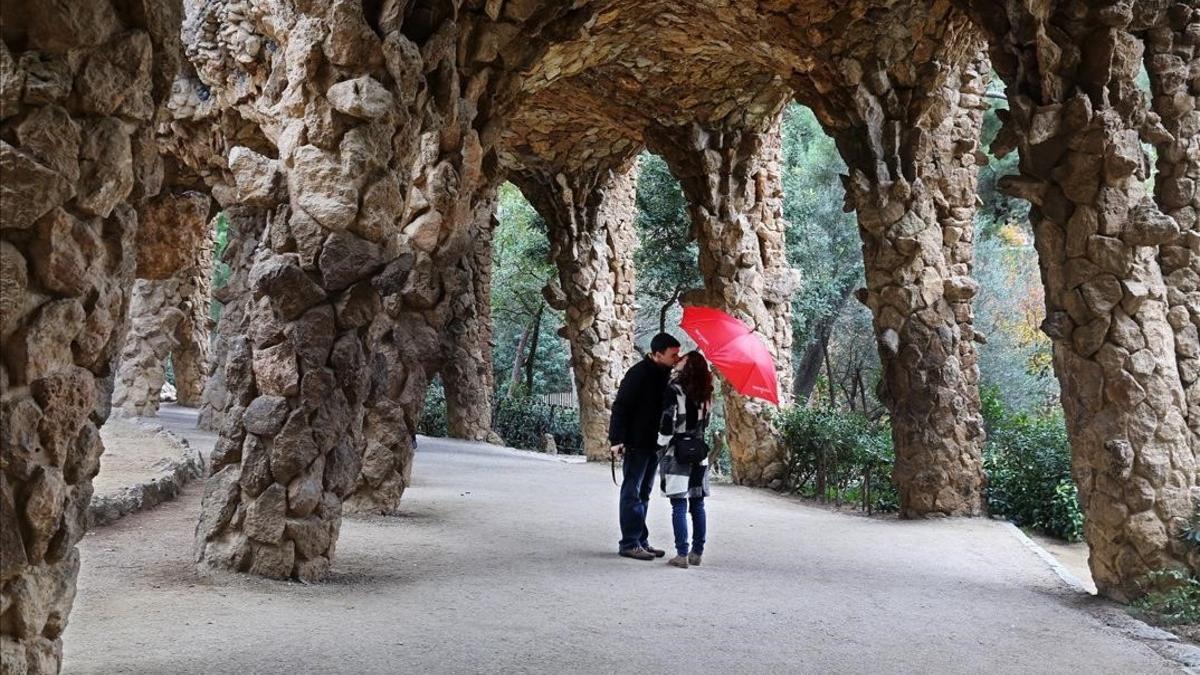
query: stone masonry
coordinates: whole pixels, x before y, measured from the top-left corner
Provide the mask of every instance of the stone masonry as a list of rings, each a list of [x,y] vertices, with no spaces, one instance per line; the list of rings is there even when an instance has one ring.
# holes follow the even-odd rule
[[[198,192],[166,193],[140,207],[136,275],[130,303],[129,329],[120,355],[113,397],[113,412],[129,416],[154,416],[158,409],[160,392],[166,379],[165,363],[170,357],[174,369],[178,403],[194,407],[200,402],[206,372],[209,343],[209,289],[212,272],[212,249],[208,215],[210,198]]]
[[[1162,24],[1157,9],[1165,8],[1173,25],[1188,25],[1192,42],[1197,34],[1194,12],[1171,3],[1092,3],[1064,0],[1033,14],[1020,2],[980,3],[974,13],[990,35],[992,62],[1007,87],[1010,107],[997,149],[1021,149],[1020,175],[1005,180],[1008,191],[1029,200],[1046,294],[1047,318],[1042,329],[1055,340],[1054,356],[1073,453],[1073,472],[1083,505],[1092,574],[1102,595],[1125,601],[1141,593],[1137,583],[1149,570],[1186,566],[1185,545],[1175,537],[1193,513],[1197,475],[1178,352],[1186,360],[1196,353],[1195,330],[1187,331],[1188,311],[1171,303],[1185,273],[1164,282],[1164,262],[1174,265],[1178,258],[1171,249],[1186,240],[1178,221],[1165,214],[1145,188],[1150,166],[1141,145],[1142,140],[1164,144],[1171,172],[1165,183],[1179,186],[1175,147],[1135,81],[1146,53],[1145,30]],[[1168,87],[1180,97],[1169,105],[1159,103],[1179,132],[1178,113],[1194,104],[1196,84],[1165,83],[1166,69],[1153,63],[1161,97]],[[1159,196],[1170,204],[1183,195]]]
[[[577,387],[584,449],[589,461],[609,460],[608,423],[618,386],[627,369],[639,358],[634,345],[635,314],[633,253],[636,246],[636,163],[631,161],[612,169],[602,166],[566,173],[529,169],[514,175],[514,180],[548,224],[552,258],[558,270],[558,283],[549,285],[543,294],[550,306],[565,313],[564,335],[571,346],[571,363]]]
[[[121,344],[135,262],[138,215],[134,204],[159,192],[163,173],[148,125],[165,93],[151,78],[158,57],[155,36],[178,24],[178,17],[125,2],[119,11],[107,2],[5,2],[0,17],[0,248],[0,453],[0,671],[7,673],[57,673],[62,656],[62,636],[73,601],[80,557],[76,544],[85,532],[88,504],[103,447],[98,429],[109,415],[113,358]]]
[[[454,303],[443,333],[445,358],[440,371],[446,396],[449,435],[455,438],[504,444],[491,428],[492,398],[495,377],[492,372],[491,297],[492,236],[495,226],[496,199],[480,201],[471,227],[463,230],[463,246],[469,248],[471,254],[463,256],[446,272],[447,295]]]
[[[413,436],[427,384],[442,362],[442,334],[454,301],[447,293],[447,271],[470,252],[459,235],[491,190],[482,172],[493,138],[485,123],[508,103],[518,73],[540,45],[518,38],[521,27],[553,33],[552,24],[573,25],[587,17],[564,8],[535,15],[517,7],[505,14],[479,8],[459,12],[337,1],[296,11],[227,2],[189,4],[183,31],[190,61],[217,104],[255,122],[274,145],[266,154],[251,148],[232,147],[228,160],[242,202],[268,192],[282,197],[258,245],[248,277],[249,351],[225,361],[244,377],[224,381],[231,400],[248,400],[244,409],[226,410],[197,535],[197,555],[204,564],[270,576],[317,580],[329,569],[343,509],[391,513],[410,479]]]
[[[982,425],[970,301],[978,287],[971,273],[971,227],[975,198],[975,151],[983,110],[978,37],[962,30],[962,18],[957,33],[948,25],[941,73],[913,87],[905,87],[888,75],[888,64],[879,60],[844,65],[845,85],[853,87],[854,110],[846,115],[853,123],[833,133],[850,173],[845,179],[848,206],[857,212],[867,283],[859,298],[871,309],[883,371],[879,397],[889,407],[896,460],[892,477],[899,488],[901,517],[979,514],[983,512]]]
[[[791,295],[798,281],[786,258],[779,163],[780,159],[779,113],[767,119],[770,126],[764,129],[707,129],[698,125],[660,130],[651,135],[651,147],[664,156],[687,196],[699,250],[699,265],[705,288],[688,292],[681,301],[685,304],[700,304],[721,309],[742,320],[764,340],[775,361],[780,403],[787,406],[791,391]],[[740,484],[780,486],[785,470],[784,452],[770,418],[769,405],[725,388],[726,436],[732,459],[733,479]]]
[[[706,287],[690,297],[748,320],[769,339],[787,392],[792,278],[785,272],[773,119],[789,97],[810,106],[846,158],[848,200],[858,211],[867,275],[866,302],[874,312],[897,448],[897,475],[906,516],[978,513],[981,493],[970,217],[982,77],[981,36],[1009,98],[996,152],[1021,149],[1020,174],[1005,180],[1007,190],[1029,200],[1055,353],[1095,578],[1102,594],[1122,600],[1136,596],[1146,571],[1200,566],[1175,537],[1196,507],[1200,341],[1196,316],[1200,17],[1193,1],[1051,0],[676,2],[665,0],[510,0],[253,3],[246,0],[10,0],[0,5],[0,525],[0,670],[56,673],[74,589],[86,506],[103,447],[97,430],[106,418],[135,275],[138,222],[170,223],[152,213],[161,187],[210,193],[230,219],[230,283],[215,293],[226,307],[215,335],[201,417],[221,431],[196,533],[197,558],[207,566],[303,580],[319,579],[331,566],[343,511],[393,512],[411,477],[413,432],[429,381],[454,356],[467,382],[486,381],[485,236],[471,237],[505,173],[544,169],[546,188],[569,196],[576,229],[566,228],[560,269],[604,271],[618,313],[624,270],[597,263],[625,245],[622,232],[586,230],[601,219],[576,206],[622,203],[609,173],[649,147],[667,157],[690,201]],[[738,481],[770,486],[779,476],[782,454],[757,404],[733,398],[727,404]],[[1142,142],[1158,150],[1154,195]],[[463,414],[463,433],[478,434],[483,415]],[[1136,85],[1143,63],[1152,81],[1149,98]],[[454,395],[461,413],[483,399]],[[597,336],[595,351],[626,349]]]

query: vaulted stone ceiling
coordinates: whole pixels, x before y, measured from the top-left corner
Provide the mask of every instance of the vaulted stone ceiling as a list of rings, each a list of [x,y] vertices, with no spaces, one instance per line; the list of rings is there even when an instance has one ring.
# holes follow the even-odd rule
[[[910,87],[938,71],[931,63],[963,53],[949,37],[972,32],[948,2],[927,3],[881,0],[828,1],[780,0],[774,2],[611,0],[573,39],[553,45],[524,79],[521,102],[505,129],[499,158],[510,170],[537,164],[567,169],[620,166],[647,144],[647,132],[694,123],[711,128],[764,127],[788,98],[794,97],[812,107],[828,129],[844,128],[856,109],[851,86],[874,79],[898,88]]]

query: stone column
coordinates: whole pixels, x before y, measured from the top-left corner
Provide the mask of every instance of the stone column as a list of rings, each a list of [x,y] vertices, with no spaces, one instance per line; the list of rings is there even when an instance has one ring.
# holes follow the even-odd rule
[[[236,355],[246,351],[246,337],[250,331],[250,303],[249,274],[268,223],[276,217],[267,206],[232,205],[222,211],[228,220],[227,243],[221,259],[231,269],[225,285],[212,291],[212,297],[224,305],[211,341],[211,357],[208,362],[203,393],[201,398],[198,427],[213,431],[224,429],[228,411],[240,412],[249,402],[238,395],[247,387],[232,382],[238,382],[243,375],[237,366],[246,360]]]
[[[558,268],[558,284],[550,286],[544,294],[550,306],[565,312],[565,335],[571,347],[571,362],[577,388],[585,453],[589,460],[606,462],[609,456],[608,423],[617,388],[626,371],[638,358],[634,343],[635,321],[633,252],[637,245],[636,222],[637,165],[632,161],[615,168],[583,169],[567,173],[546,169],[530,169],[513,178],[549,225],[551,256]]]
[[[658,130],[650,145],[666,159],[687,197],[699,248],[699,264],[705,288],[685,294],[682,302],[719,308],[745,321],[766,343],[775,360],[781,406],[789,404],[792,378],[791,354],[792,332],[790,299],[798,278],[786,260],[779,165],[780,156],[779,119],[776,115],[767,129],[705,129],[698,126]],[[726,433],[732,458],[734,481],[740,484],[780,487],[785,468],[785,451],[770,420],[770,405],[735,393],[725,386]]]
[[[247,277],[248,339],[231,343],[224,367],[238,374],[223,381],[232,402],[227,406],[197,529],[197,556],[206,565],[278,577],[317,579],[329,568],[343,510],[393,513],[411,476],[412,440],[428,380],[441,363],[441,332],[449,312],[444,269],[464,254],[447,243],[470,223],[485,186],[485,160],[495,139],[491,122],[519,87],[515,77],[547,42],[520,39],[524,27],[536,33],[565,15],[573,26],[588,15],[554,7],[531,18],[472,5],[447,12],[341,0],[285,8],[272,5],[252,8],[220,0],[190,6],[182,30],[189,60],[218,107],[236,110],[274,144],[273,149],[230,148],[227,159],[239,202],[272,210]]]
[[[1200,25],[1200,8],[1177,2],[1158,17],[1157,23],[1146,34],[1145,63],[1151,86],[1151,113],[1140,131],[1157,148],[1157,160],[1154,196],[1159,209],[1177,223],[1182,234],[1178,241],[1163,244],[1159,249],[1159,262],[1167,289],[1168,320],[1176,334],[1175,344],[1177,364],[1187,403],[1187,421],[1192,434],[1193,453],[1200,447],[1200,354],[1197,328],[1200,324],[1200,244],[1200,105],[1200,72],[1195,70],[1200,51],[1195,38],[1187,33]]]
[[[479,441],[502,442],[491,429],[492,398],[494,383],[492,371],[491,298],[492,233],[496,224],[495,215],[496,202],[493,198],[479,202],[472,227],[464,231],[468,253],[448,270],[447,294],[452,304],[450,318],[445,327],[443,352],[446,356],[440,372],[445,389],[448,420],[448,432],[451,437]]]
[[[980,40],[968,34],[964,44],[947,53],[946,64],[913,87],[898,86],[882,65],[843,68],[853,106],[848,127],[833,132],[850,174],[845,178],[847,205],[857,212],[866,275],[865,304],[871,309],[883,371],[879,396],[890,411],[895,457],[893,478],[899,489],[901,517],[971,516],[983,513],[982,428],[971,302],[979,285],[971,278],[972,228],[977,170],[975,155],[984,106]],[[897,100],[916,101],[910,105],[896,105]]]
[[[133,275],[137,214],[131,202],[158,193],[162,167],[148,126],[161,93],[152,86],[150,72],[157,55],[147,29],[106,2],[14,2],[5,3],[3,39],[0,43],[0,298],[0,590],[0,671],[7,673],[56,673],[62,657],[62,636],[74,599],[80,559],[76,544],[84,534],[89,500],[103,447],[98,430],[108,416],[112,376],[111,361],[122,340]]]
[[[179,402],[194,405],[203,382],[195,371],[207,352],[208,332],[208,286],[211,273],[211,239],[208,228],[209,196],[196,192],[165,193],[139,207],[139,227],[136,276],[131,300],[129,329],[120,356],[113,396],[113,412],[133,416],[155,416],[159,406],[159,396],[165,380],[165,368],[168,357],[181,352],[181,345],[188,345],[197,353],[195,358],[175,361],[177,383],[183,381]]]
[[[1003,183],[1008,192],[1028,199],[1046,292],[1047,318],[1043,328],[1055,341],[1054,360],[1073,450],[1073,472],[1083,506],[1092,573],[1101,594],[1124,602],[1141,593],[1137,581],[1151,570],[1186,566],[1186,545],[1175,537],[1193,513],[1196,464],[1186,424],[1187,407],[1175,353],[1195,353],[1194,336],[1172,331],[1169,291],[1162,272],[1163,247],[1180,242],[1179,223],[1166,215],[1146,192],[1148,164],[1140,141],[1156,136],[1145,99],[1135,83],[1145,50],[1139,35],[1157,20],[1136,14],[1129,4],[1102,5],[1076,0],[1050,3],[1034,17],[1021,2],[981,3],[978,19],[991,33],[992,61],[1008,88],[1011,109],[999,140],[1002,149],[1019,146],[1021,174]],[[1015,27],[1037,33],[1036,41],[1009,32]]]

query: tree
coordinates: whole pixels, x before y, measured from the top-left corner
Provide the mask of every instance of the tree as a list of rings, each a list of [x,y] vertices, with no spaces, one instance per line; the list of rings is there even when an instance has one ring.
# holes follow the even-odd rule
[[[687,203],[677,179],[671,174],[665,161],[657,155],[645,153],[641,156],[637,192],[639,246],[635,254],[637,293],[639,298],[652,300],[659,332],[666,331],[667,316],[684,291],[702,286],[698,266],[698,250],[692,231],[691,218],[687,210]]]
[[[526,392],[541,388],[560,392],[571,388],[566,352],[556,333],[563,324],[562,315],[546,305],[540,290],[557,274],[549,258],[549,246],[545,222],[512,184],[506,183],[500,187],[497,217],[498,225],[493,237],[492,308],[496,346],[492,359],[497,383],[507,383],[507,395],[515,395],[522,387],[522,373]]]
[[[788,224],[787,239],[789,262],[803,273],[803,286],[793,299],[794,361],[796,365],[793,393],[799,403],[812,394],[828,351],[834,326],[848,306],[853,290],[864,281],[855,216],[843,212],[844,190],[839,176],[846,169],[832,140],[825,134],[811,110],[792,103],[785,112],[782,124],[782,159],[781,174],[784,197],[783,212]]]

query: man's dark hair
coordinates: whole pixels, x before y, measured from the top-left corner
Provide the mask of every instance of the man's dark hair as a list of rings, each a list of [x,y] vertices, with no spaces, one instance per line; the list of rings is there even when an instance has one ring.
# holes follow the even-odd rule
[[[651,353],[660,353],[672,348],[677,348],[681,347],[680,342],[670,334],[664,332],[656,335],[651,339],[650,347]]]

